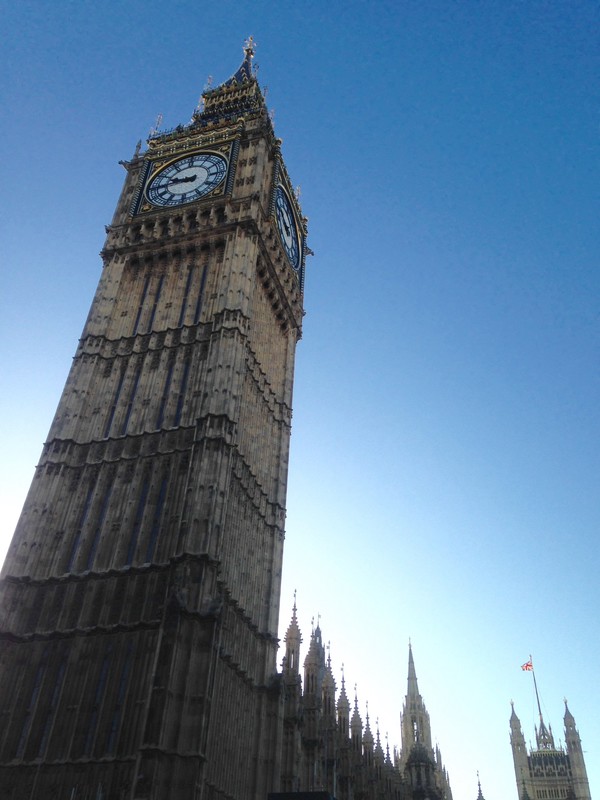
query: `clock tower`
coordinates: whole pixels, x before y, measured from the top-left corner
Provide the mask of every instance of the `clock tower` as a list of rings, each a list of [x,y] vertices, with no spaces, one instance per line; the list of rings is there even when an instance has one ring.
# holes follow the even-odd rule
[[[306,222],[298,206],[252,65],[253,45],[248,41],[242,66],[230,80],[207,92],[189,124],[150,137],[147,149],[123,164],[128,174],[102,252],[103,272],[0,579],[0,782],[2,798],[135,799],[252,800],[278,789],[283,711],[276,657],[295,346],[301,333]]]

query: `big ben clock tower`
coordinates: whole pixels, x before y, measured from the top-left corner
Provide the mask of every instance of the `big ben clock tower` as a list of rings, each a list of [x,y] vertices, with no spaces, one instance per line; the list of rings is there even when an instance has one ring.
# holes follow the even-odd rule
[[[206,93],[190,124],[149,138],[147,150],[126,163],[127,177],[102,253],[103,271],[82,336],[2,573],[0,584],[0,798],[14,800],[33,798],[159,800],[254,800],[278,788],[282,701],[276,669],[277,636],[295,347],[301,332],[306,226],[291,186],[252,65],[253,45],[248,41],[242,66],[230,80]]]

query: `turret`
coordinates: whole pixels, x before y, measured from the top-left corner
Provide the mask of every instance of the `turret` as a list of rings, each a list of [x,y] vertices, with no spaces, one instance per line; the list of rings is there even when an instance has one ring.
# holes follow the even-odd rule
[[[323,717],[328,727],[335,727],[336,721],[336,713],[335,696],[336,686],[332,671],[330,655],[328,656],[322,683],[322,701]]]
[[[347,695],[345,687],[345,677],[342,665],[342,674],[341,689],[337,704],[337,714],[338,728],[341,739],[347,739],[349,735],[350,704]]]
[[[376,731],[375,744],[373,756],[373,762],[377,781],[379,781],[381,786],[383,786],[384,777],[385,757],[384,751],[381,742],[379,723],[377,719],[376,726]]]
[[[582,746],[580,736],[576,726],[575,720],[568,707],[567,701],[565,698],[564,731],[565,729],[565,743],[571,766],[572,778],[572,788],[577,800],[590,800],[590,789],[583,754]]]
[[[302,718],[302,681],[299,670],[300,666],[299,656],[302,638],[297,619],[296,596],[294,602],[291,620],[284,638],[286,648],[285,655],[282,661],[282,668],[284,687],[284,731],[282,749],[281,787],[283,791],[298,791],[302,769],[301,762],[301,737],[300,730]]]
[[[285,659],[282,665],[284,674],[294,673],[299,675],[300,659],[300,646],[302,642],[302,638],[297,619],[296,597],[294,593],[294,602],[291,621],[284,637],[284,641],[286,646]]]
[[[325,651],[323,646],[320,626],[317,623],[317,627],[312,632],[309,650],[304,662],[304,690],[305,698],[310,698],[317,702],[320,707],[320,698],[322,683],[325,672]]]
[[[376,736],[374,752],[374,762],[378,767],[382,767],[385,761],[385,757],[383,749],[381,742],[379,725],[379,721],[377,721],[376,728]]]
[[[526,743],[522,731],[520,721],[515,711],[513,702],[511,700],[510,733],[510,741],[513,754],[513,758],[517,788],[520,794],[522,783],[528,773],[528,761]]]
[[[322,685],[322,705],[321,732],[324,788],[333,796],[335,796],[337,787],[337,760],[338,750],[335,696],[336,686],[332,671],[330,654],[328,654]]]
[[[355,699],[353,712],[350,724],[351,732],[351,737],[353,749],[356,753],[362,753],[362,720],[359,713],[358,706],[357,694],[355,690]]]
[[[373,764],[374,748],[374,738],[370,726],[370,722],[368,710],[368,706],[367,704],[366,722],[362,740],[364,761],[367,766],[371,766]]]
[[[325,653],[319,624],[312,632],[309,650],[304,662],[303,726],[302,738],[305,755],[305,772],[304,785],[307,790],[314,791],[322,787],[322,755],[321,751],[322,735],[321,717],[323,704],[322,690],[325,673]]]

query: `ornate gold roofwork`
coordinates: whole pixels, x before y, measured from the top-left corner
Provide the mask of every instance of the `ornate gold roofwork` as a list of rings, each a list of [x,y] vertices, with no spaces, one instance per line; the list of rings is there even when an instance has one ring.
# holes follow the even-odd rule
[[[249,37],[244,46],[244,60],[234,75],[215,89],[209,89],[203,93],[203,109],[194,113],[193,122],[200,123],[218,117],[228,117],[234,114],[246,113],[264,107],[264,99],[257,80],[253,63],[255,48],[253,37]]]

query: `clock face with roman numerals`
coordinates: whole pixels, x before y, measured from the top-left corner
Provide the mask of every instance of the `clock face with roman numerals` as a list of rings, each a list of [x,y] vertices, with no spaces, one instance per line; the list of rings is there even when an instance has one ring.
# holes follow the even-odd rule
[[[205,196],[222,183],[225,178],[227,170],[227,162],[225,158],[214,153],[197,153],[177,160],[171,163],[152,177],[146,188],[146,195],[149,202],[156,206],[163,207],[177,206],[192,202]]]
[[[275,203],[275,214],[280,237],[285,251],[294,270],[298,271],[301,265],[300,246],[300,241],[291,204],[289,199],[283,187],[279,185],[276,190]]]

